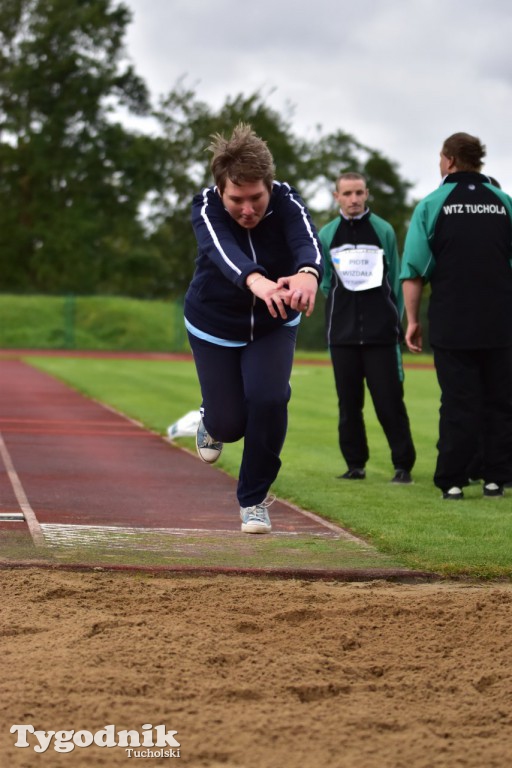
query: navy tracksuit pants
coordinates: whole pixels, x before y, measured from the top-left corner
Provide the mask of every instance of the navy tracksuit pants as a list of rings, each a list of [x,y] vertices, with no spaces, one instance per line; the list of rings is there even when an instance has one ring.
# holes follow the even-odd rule
[[[189,334],[189,339],[201,388],[204,425],[209,434],[217,440],[227,443],[245,439],[237,489],[237,497],[241,507],[253,506],[264,500],[281,467],[280,455],[287,431],[288,417],[288,404],[291,394],[290,379],[298,327],[282,326],[264,336],[241,347],[225,347],[202,340]]]

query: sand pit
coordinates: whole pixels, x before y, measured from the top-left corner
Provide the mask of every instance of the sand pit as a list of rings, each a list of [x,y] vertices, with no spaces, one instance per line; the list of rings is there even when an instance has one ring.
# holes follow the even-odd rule
[[[82,572],[32,568],[1,570],[2,616],[0,631],[2,678],[0,749],[3,765],[21,768],[39,766],[125,766],[140,754],[149,764],[217,768],[330,768],[508,768],[512,760],[512,586],[491,584],[392,584],[384,582],[344,583],[221,576],[182,577],[106,571]],[[9,732],[12,724],[33,725],[36,730],[86,730],[94,734],[108,725],[140,732],[145,723],[176,731],[180,757],[152,756],[160,750],[135,748],[131,758],[124,747],[77,746],[69,753],[55,752],[53,741],[44,754],[35,753],[36,737],[27,733],[28,748],[14,747],[17,736]]]

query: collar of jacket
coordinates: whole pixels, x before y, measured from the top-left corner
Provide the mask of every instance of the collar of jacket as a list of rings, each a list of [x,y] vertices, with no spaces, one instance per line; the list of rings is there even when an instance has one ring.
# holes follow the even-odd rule
[[[489,177],[485,176],[485,175],[475,171],[456,171],[448,174],[442,179],[442,184],[466,182],[490,183]]]
[[[342,219],[348,222],[352,221],[361,220],[370,215],[370,209],[366,208],[364,212],[358,216],[350,217],[345,216],[341,210],[341,208],[339,212]]]

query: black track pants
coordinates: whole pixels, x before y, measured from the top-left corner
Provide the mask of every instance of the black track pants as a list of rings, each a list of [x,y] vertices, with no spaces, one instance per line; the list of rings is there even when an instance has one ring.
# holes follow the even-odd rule
[[[484,481],[500,484],[512,480],[512,347],[494,349],[472,350],[453,350],[434,348],[434,360],[441,393],[441,401],[439,427],[438,456],[434,479],[435,485],[443,490],[456,486],[461,487],[467,484],[469,464],[478,452],[482,452],[482,472]]]
[[[405,405],[401,372],[401,362],[396,345],[347,345],[330,347],[339,407],[339,443],[341,452],[349,468],[364,468],[369,458],[369,451],[363,415],[365,388],[365,379],[371,395],[377,417],[383,429],[390,448],[393,467],[410,471],[415,463],[416,454],[411,434],[409,420]]]

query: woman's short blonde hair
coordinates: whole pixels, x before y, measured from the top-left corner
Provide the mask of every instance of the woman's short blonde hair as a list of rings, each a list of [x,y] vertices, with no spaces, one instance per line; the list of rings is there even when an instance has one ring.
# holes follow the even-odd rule
[[[228,179],[233,183],[237,185],[263,180],[267,189],[271,192],[275,171],[274,161],[266,142],[255,134],[251,126],[240,122],[234,129],[229,139],[218,133],[211,136],[212,142],[208,148],[212,153],[211,168],[215,182],[221,194],[223,193]]]

